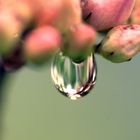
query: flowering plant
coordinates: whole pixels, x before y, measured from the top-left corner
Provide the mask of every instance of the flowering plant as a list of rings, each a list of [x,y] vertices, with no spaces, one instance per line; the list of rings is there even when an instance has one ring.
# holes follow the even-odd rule
[[[140,0],[80,0],[51,0],[51,4],[49,0],[22,0],[18,1],[14,0],[8,0],[0,2],[0,56],[1,82],[5,74],[11,71],[16,70],[29,63],[36,64],[34,65],[40,66],[48,62],[53,55],[60,51],[67,57],[77,65],[84,61],[92,54],[96,53],[103,56],[106,59],[112,62],[117,63],[123,62],[131,60],[132,57],[139,52],[140,48],[140,22],[139,18],[140,8]],[[104,35],[101,40],[98,39],[100,35]],[[75,87],[79,90],[79,85]]]

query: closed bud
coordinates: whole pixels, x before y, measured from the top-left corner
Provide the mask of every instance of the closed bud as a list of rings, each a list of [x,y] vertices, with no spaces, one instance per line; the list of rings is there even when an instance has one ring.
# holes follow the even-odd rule
[[[84,19],[88,20],[90,24],[98,30],[105,30],[110,28],[121,24],[125,22],[129,17],[134,6],[134,4],[135,0],[81,0],[81,4],[83,13]]]
[[[78,26],[74,26],[68,31],[66,35],[64,35],[64,45],[62,49],[65,55],[69,56],[72,59],[76,62],[78,62],[82,61],[87,58],[88,54],[89,56],[93,50],[93,46],[96,40],[96,32],[91,26],[84,24],[79,24]]]
[[[1,10],[0,15],[0,54],[4,55],[8,53],[14,49],[16,44],[19,40],[22,30],[22,25],[15,17],[11,11],[7,10]]]
[[[28,60],[36,64],[42,64],[46,62],[60,47],[61,43],[61,37],[58,31],[54,28],[50,26],[41,26],[43,27],[39,27],[34,30],[26,36],[24,45],[23,50],[24,48],[24,54],[27,60]]]
[[[62,6],[62,0],[54,0],[50,1],[52,2],[43,0],[41,1],[40,1],[38,8],[38,13],[36,13],[35,20],[36,24],[40,26],[44,25],[45,24],[49,24],[54,25],[56,22],[57,21],[59,20],[63,4]]]
[[[140,24],[140,0],[135,0],[135,4],[134,8],[132,12],[129,20],[131,24]]]
[[[50,1],[42,0],[40,5],[40,9],[37,14],[35,20],[36,18],[36,21],[37,25],[41,26],[45,24],[49,24],[54,26],[59,29],[59,30],[64,32],[70,28],[71,26],[79,24],[81,21],[81,14],[80,1],[78,0],[51,0],[51,3]]]
[[[104,57],[109,60],[113,62],[118,63],[130,60],[131,58],[139,52],[140,48],[140,25],[122,25],[114,28],[109,32],[103,41],[100,47],[99,48],[99,53]]]
[[[33,1],[31,5],[31,0],[30,1],[28,0],[19,0],[21,1],[16,1],[11,8],[11,13],[12,11],[13,17],[14,15],[17,21],[18,19],[19,23],[20,21],[22,25],[26,27],[29,22],[31,22],[31,19],[32,21],[36,13],[36,10],[33,4]]]
[[[82,16],[80,4],[80,1],[78,0],[62,0],[63,2],[63,6],[60,17],[59,21],[56,22],[57,25],[62,31],[65,30],[63,31],[67,30],[72,26],[74,26],[80,24],[82,20],[81,21]]]

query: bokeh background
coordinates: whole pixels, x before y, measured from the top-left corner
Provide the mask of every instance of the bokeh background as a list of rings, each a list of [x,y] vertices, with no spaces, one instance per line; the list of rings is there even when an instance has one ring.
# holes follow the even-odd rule
[[[7,84],[4,104],[3,109],[3,136],[2,140],[133,140],[140,140],[140,55],[138,55],[129,62],[127,62],[120,64],[114,64],[106,60],[101,57],[96,55],[96,57],[98,68],[98,74],[96,86],[92,90],[87,96],[77,101],[72,101],[65,97],[61,95],[54,87],[51,79],[50,72],[50,66],[47,66],[40,69],[25,67],[17,72],[11,74],[11,78]]]

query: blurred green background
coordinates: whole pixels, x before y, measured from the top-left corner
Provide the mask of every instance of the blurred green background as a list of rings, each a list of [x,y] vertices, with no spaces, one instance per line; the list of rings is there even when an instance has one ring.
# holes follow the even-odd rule
[[[6,88],[6,98],[4,102],[3,121],[4,125],[3,132],[3,140],[133,140],[140,140],[140,73],[140,55],[138,55],[130,61],[125,63],[119,64],[114,64],[106,60],[99,56],[96,56],[98,68],[98,74],[96,86],[92,90],[87,96],[77,101],[72,101],[65,97],[59,94],[53,85],[50,74],[50,68],[51,67],[47,66],[41,69],[31,69],[26,67],[13,74]]]

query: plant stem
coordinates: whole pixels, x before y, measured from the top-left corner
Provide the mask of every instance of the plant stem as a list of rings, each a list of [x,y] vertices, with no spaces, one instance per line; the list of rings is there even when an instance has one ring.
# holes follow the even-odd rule
[[[4,85],[6,78],[6,72],[2,66],[0,64],[0,108],[1,108],[4,94],[3,91],[4,93]]]
[[[3,105],[4,95],[5,97],[4,92],[4,88],[7,75],[7,73],[4,69],[1,63],[0,66],[0,140],[2,140],[3,135],[2,137],[3,133]]]

